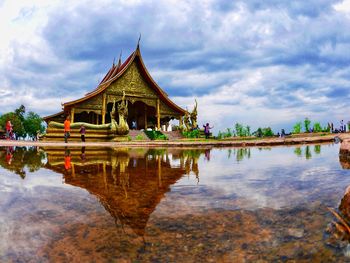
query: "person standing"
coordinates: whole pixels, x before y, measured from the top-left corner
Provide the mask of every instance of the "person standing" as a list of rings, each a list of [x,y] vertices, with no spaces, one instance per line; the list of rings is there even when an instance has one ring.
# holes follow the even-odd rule
[[[68,116],[65,121],[64,124],[64,139],[66,144],[68,141],[69,136],[70,138],[70,124],[71,124],[70,120],[70,116]]]
[[[6,132],[6,137],[8,140],[12,139],[12,125],[10,120],[7,120],[5,128]]]
[[[208,139],[210,135],[210,129],[214,128],[212,127],[211,126],[210,128],[209,123],[205,123],[207,124],[202,126],[204,127],[205,138]]]
[[[283,128],[281,131],[281,137],[284,138],[286,136],[285,131]]]
[[[80,131],[79,131],[81,135],[81,141],[84,142],[85,142],[85,137],[86,129],[84,125],[81,125]]]
[[[132,123],[132,130],[136,130],[137,126],[136,120],[133,120]]]

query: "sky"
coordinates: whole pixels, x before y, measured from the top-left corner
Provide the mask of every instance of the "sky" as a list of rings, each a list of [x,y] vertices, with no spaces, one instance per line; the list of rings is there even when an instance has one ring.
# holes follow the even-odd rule
[[[121,51],[124,61],[135,49],[141,32],[140,48],[144,61],[152,77],[177,105],[192,111],[196,98],[198,102],[198,124],[210,123],[215,132],[233,127],[236,122],[251,126],[252,130],[261,127],[272,127],[276,133],[281,129],[291,130],[294,124],[308,117],[313,122],[333,122],[336,128],[341,120],[350,121],[350,0],[339,1],[315,0],[267,0],[263,1],[253,0],[195,0],[191,1],[173,0],[165,1],[148,0],[92,1],[0,0],[0,113],[11,111],[23,104],[30,110],[45,116],[61,111],[61,103],[80,98],[95,89]]]

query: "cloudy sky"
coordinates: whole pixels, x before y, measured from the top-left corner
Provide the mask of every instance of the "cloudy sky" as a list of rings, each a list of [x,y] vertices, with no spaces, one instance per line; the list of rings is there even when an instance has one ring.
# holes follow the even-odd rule
[[[294,123],[307,117],[325,124],[332,120],[337,126],[340,120],[350,121],[350,0],[341,1],[325,0],[266,0],[262,1],[254,0],[234,1],[228,0],[158,1],[125,0],[115,1],[104,0],[92,1],[0,0],[0,113],[10,111],[22,104],[43,116],[58,112],[61,108],[61,103],[82,97],[86,93],[94,89],[122,50],[124,59],[135,49],[138,37],[142,33],[141,50],[145,63],[153,77],[176,104],[192,110],[195,97],[199,103],[199,123],[211,122],[216,131],[231,127],[237,122],[250,125],[254,129],[259,126],[290,129]]]

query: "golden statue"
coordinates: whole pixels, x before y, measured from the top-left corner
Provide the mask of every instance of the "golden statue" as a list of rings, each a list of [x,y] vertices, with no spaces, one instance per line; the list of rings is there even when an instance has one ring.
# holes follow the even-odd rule
[[[186,131],[190,131],[191,129],[190,117],[190,113],[186,111],[185,115],[184,116],[184,121],[185,129]]]
[[[117,136],[118,135],[124,135],[128,134],[129,130],[129,127],[127,122],[128,110],[128,103],[125,99],[125,91],[123,91],[123,95],[122,100],[118,105],[119,123],[116,129]]]
[[[198,127],[197,120],[197,104],[198,106],[196,99],[195,101],[195,105],[193,110],[190,114],[190,115],[192,130],[195,129],[199,128]]]

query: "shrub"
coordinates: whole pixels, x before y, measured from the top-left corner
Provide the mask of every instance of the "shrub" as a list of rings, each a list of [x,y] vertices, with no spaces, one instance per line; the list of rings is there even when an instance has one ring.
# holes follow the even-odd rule
[[[269,137],[274,136],[274,134],[271,128],[269,127],[265,128],[264,129],[263,127],[262,132],[263,137]]]
[[[304,123],[305,132],[309,132],[310,128],[311,121],[307,118],[305,118]]]
[[[153,130],[150,131],[146,130],[144,131],[147,136],[152,140],[168,140],[168,137],[159,131]]]
[[[184,137],[189,138],[199,138],[199,130],[197,129],[190,131],[185,131],[182,133]]]
[[[137,140],[144,140],[144,138],[142,134],[138,134],[135,138]]]
[[[322,132],[322,128],[319,122],[315,122],[317,123],[314,123],[313,127],[313,131],[316,132]]]
[[[330,132],[330,126],[328,125],[326,126],[322,129],[322,132]]]
[[[233,136],[232,131],[231,133],[231,129],[227,128],[227,132],[223,132],[219,131],[217,137],[219,139],[228,138]]]
[[[220,132],[222,131],[219,131],[217,137],[219,139],[225,138],[223,136],[223,133]]]
[[[248,126],[244,127],[242,124],[238,123],[235,124],[234,132],[233,132],[236,136],[241,137],[251,136],[250,126]]]
[[[259,127],[254,133],[253,131],[253,135],[257,137],[269,137],[274,136],[274,134],[271,128],[269,127],[265,128],[261,128]]]
[[[253,135],[257,137],[262,137],[263,135],[262,129],[259,127],[254,133],[253,131]]]
[[[301,133],[301,128],[302,124],[303,123],[299,122],[297,123],[293,126],[293,130],[292,133],[295,134]]]

